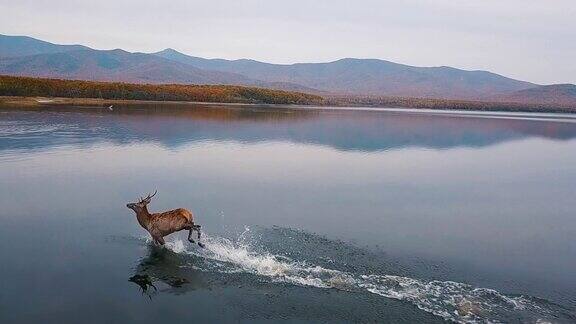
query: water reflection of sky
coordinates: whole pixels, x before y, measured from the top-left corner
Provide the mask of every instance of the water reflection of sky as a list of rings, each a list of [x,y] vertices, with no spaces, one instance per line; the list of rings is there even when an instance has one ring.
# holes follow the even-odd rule
[[[146,191],[157,189],[161,193],[151,208],[159,210],[183,204],[194,208],[208,231],[217,232],[223,228],[250,224],[293,227],[371,246],[377,245],[391,255],[413,256],[455,264],[474,269],[479,276],[491,277],[487,286],[509,284],[508,290],[571,299],[576,288],[573,273],[576,267],[576,221],[574,217],[576,172],[576,126],[572,123],[379,113],[258,112],[202,110],[183,115],[162,112],[158,115],[134,112],[117,114],[12,112],[0,113],[0,123],[3,127],[0,143],[0,200],[4,219],[37,217],[47,210],[61,218],[88,214],[95,210],[126,218],[131,217],[123,205]]]

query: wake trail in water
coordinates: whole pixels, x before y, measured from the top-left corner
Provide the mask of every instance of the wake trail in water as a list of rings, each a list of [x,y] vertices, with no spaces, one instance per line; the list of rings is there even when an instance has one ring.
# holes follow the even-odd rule
[[[493,289],[476,288],[464,283],[449,281],[426,281],[408,277],[382,274],[359,274],[326,268],[305,262],[294,260],[285,256],[256,251],[245,239],[246,230],[236,242],[225,238],[208,236],[203,237],[206,249],[188,248],[188,244],[180,240],[167,243],[167,247],[174,252],[193,255],[216,263],[214,269],[220,272],[234,273],[243,272],[265,277],[274,282],[281,282],[304,286],[320,288],[330,288],[355,292],[367,292],[389,298],[409,302],[422,310],[439,316],[447,320],[464,323],[485,322],[506,322],[514,320],[543,323],[576,319],[562,307],[535,298],[515,295],[505,295]]]

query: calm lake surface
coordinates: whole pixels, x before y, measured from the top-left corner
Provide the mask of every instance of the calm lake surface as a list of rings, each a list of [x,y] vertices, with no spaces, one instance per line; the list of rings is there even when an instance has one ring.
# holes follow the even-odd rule
[[[0,323],[61,322],[105,323],[214,322],[443,322],[576,322],[576,117],[556,115],[431,113],[427,112],[310,110],[247,106],[118,106],[113,110],[66,107],[25,110],[0,109]],[[125,204],[158,189],[149,209],[154,212],[181,207],[191,209],[204,229],[206,250],[185,242],[186,232],[171,235],[166,248],[155,247]]]

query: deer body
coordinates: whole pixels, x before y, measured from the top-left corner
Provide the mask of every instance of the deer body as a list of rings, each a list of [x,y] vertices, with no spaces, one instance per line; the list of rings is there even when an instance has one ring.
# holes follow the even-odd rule
[[[137,219],[140,225],[150,233],[154,242],[164,246],[165,241],[164,241],[163,237],[178,231],[185,230],[189,230],[188,240],[193,243],[195,243],[191,236],[193,231],[196,231],[198,240],[200,240],[201,235],[200,226],[194,223],[193,214],[189,211],[187,209],[181,208],[160,213],[149,213],[147,206],[150,202],[152,197],[157,193],[155,191],[154,195],[150,195],[146,198],[141,200],[137,203],[131,203],[127,204],[127,207],[135,211]],[[203,247],[202,243],[198,242],[199,246]]]

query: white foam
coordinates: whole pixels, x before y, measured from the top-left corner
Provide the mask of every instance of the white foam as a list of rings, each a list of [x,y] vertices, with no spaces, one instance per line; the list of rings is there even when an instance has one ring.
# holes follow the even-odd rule
[[[206,235],[204,241],[206,248],[186,250],[186,244],[182,241],[168,242],[167,247],[177,253],[187,253],[220,263],[217,271],[226,272],[244,272],[267,277],[272,280],[320,288],[332,288],[349,291],[362,290],[385,297],[410,302],[420,309],[448,320],[465,323],[482,322],[494,322],[493,312],[511,312],[515,310],[528,309],[538,314],[546,315],[546,311],[522,296],[514,297],[505,296],[492,289],[476,288],[466,284],[450,281],[424,281],[407,277],[379,274],[359,275],[294,261],[289,258],[264,252],[255,252],[244,241],[243,234],[239,243],[219,237],[211,237]]]
[[[166,242],[166,247],[176,253],[180,253],[187,252],[187,248],[185,243],[181,240],[174,240],[176,241]]]

